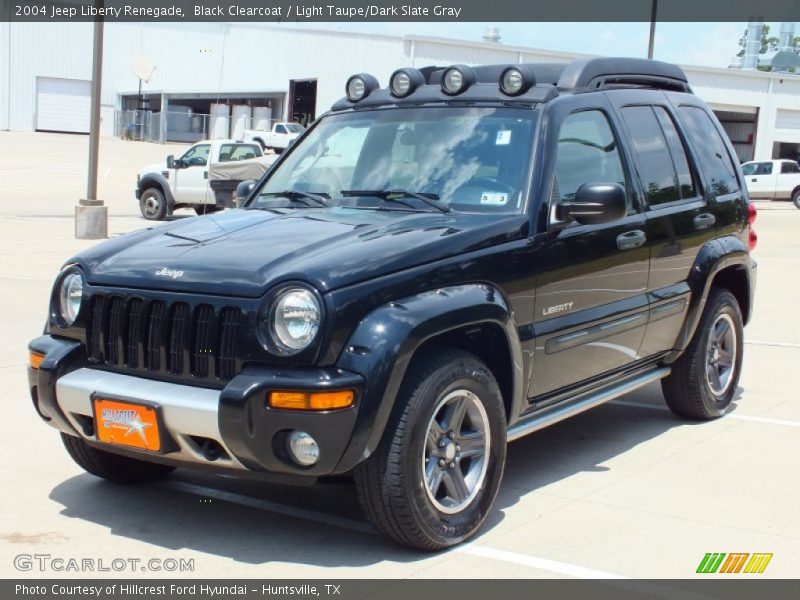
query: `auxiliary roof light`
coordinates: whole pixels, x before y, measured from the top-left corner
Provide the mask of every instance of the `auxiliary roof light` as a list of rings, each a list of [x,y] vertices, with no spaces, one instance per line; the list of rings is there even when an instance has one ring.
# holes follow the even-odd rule
[[[390,79],[390,93],[395,97],[402,98],[407,96],[414,92],[419,87],[425,84],[425,79],[422,73],[416,69],[406,68],[395,70]]]
[[[442,91],[448,95],[456,95],[462,93],[467,89],[475,82],[476,78],[474,71],[469,67],[465,65],[456,65],[450,67],[445,70],[442,76]]]
[[[534,74],[529,72],[525,65],[506,68],[502,73],[499,82],[501,91],[505,94],[511,96],[516,96],[521,94],[528,90],[535,82]]]
[[[349,101],[354,103],[364,99],[373,91],[380,87],[378,80],[374,77],[368,74],[363,73],[351,76],[347,81],[346,86],[346,94]]]

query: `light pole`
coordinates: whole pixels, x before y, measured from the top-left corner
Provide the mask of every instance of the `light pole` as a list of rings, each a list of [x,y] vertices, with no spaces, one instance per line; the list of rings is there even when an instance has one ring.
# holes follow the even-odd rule
[[[75,237],[79,239],[100,239],[108,237],[108,210],[103,201],[97,198],[98,160],[99,148],[100,108],[102,76],[102,58],[104,22],[102,18],[98,18],[94,23],[92,77],[90,117],[90,129],[87,184],[86,198],[80,199],[75,209]],[[103,5],[102,0],[98,4]]]
[[[653,59],[654,50],[655,32],[656,26],[657,12],[658,0],[652,0],[651,12],[650,27],[649,39],[648,52],[648,59]]]

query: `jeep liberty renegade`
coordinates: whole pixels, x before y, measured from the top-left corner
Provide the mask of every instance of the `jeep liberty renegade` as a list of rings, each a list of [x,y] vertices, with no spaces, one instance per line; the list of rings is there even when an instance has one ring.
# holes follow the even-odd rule
[[[682,418],[704,420],[723,416],[737,391],[743,356],[743,327],[753,313],[755,216],[733,149],[712,112],[691,90],[681,68],[654,60],[599,58],[562,63],[398,69],[384,89],[367,73],[346,81],[346,96],[309,127],[258,182],[242,182],[247,199],[242,209],[167,223],[109,240],[69,258],[55,281],[45,333],[30,343],[29,388],[40,417],[60,431],[68,453],[89,473],[117,482],[145,482],[180,467],[294,483],[339,475],[353,476],[366,517],[378,530],[401,544],[430,551],[452,546],[474,535],[491,511],[502,478],[508,442],[659,380],[669,407]]]

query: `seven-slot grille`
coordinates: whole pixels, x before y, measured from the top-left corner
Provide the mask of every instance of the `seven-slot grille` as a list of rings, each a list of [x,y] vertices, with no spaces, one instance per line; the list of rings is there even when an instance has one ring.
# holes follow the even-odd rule
[[[225,307],[218,310],[208,304],[190,305],[184,302],[167,303],[163,300],[96,294],[91,299],[86,336],[88,357],[90,361],[111,366],[202,378],[231,379],[236,373],[236,350],[237,330],[241,321],[241,309],[234,307]]]

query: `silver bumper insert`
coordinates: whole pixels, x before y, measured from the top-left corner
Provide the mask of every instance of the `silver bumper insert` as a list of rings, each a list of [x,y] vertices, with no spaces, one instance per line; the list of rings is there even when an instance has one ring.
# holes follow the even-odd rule
[[[86,368],[82,368],[62,376],[56,383],[56,398],[59,405],[77,431],[82,432],[80,417],[93,417],[92,395],[151,402],[160,406],[166,430],[179,446],[179,450],[164,456],[189,463],[212,464],[219,467],[244,469],[223,442],[218,425],[218,408],[220,393],[216,390],[164,382]],[[211,462],[204,456],[195,438],[207,438],[218,442],[227,454]],[[95,436],[83,436],[88,440],[97,441]]]

